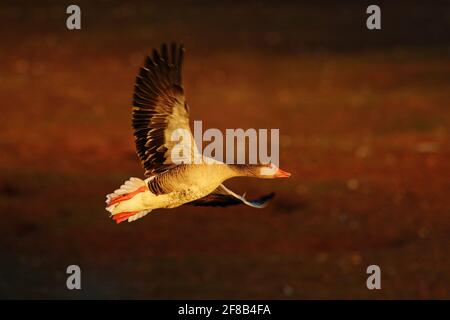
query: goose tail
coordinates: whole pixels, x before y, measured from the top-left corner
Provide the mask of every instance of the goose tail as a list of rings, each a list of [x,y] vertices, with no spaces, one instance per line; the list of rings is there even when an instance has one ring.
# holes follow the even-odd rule
[[[148,214],[152,210],[135,210],[137,211],[130,210],[124,211],[117,207],[122,203],[133,198],[138,194],[149,190],[144,180],[137,178],[133,177],[123,183],[118,189],[111,193],[106,196],[106,209],[110,214],[111,218],[118,223],[125,221],[131,222],[136,220]],[[123,203],[126,205],[128,203]]]

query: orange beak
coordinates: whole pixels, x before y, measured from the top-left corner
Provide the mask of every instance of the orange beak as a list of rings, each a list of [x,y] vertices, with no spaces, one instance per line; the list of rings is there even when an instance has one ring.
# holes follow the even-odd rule
[[[280,169],[278,169],[274,176],[277,178],[287,178],[291,176],[291,174],[287,172]]]

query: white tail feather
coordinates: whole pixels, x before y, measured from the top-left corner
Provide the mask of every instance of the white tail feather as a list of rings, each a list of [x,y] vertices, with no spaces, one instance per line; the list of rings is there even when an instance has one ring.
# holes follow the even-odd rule
[[[114,197],[132,192],[145,185],[145,181],[141,179],[133,177],[130,178],[130,179],[124,182],[125,183],[120,186],[120,188],[111,193],[106,196],[106,204],[110,204],[109,203]],[[112,209],[114,208],[114,205],[110,206],[109,206],[105,209],[112,213]]]
[[[123,200],[118,201],[114,201],[115,198],[123,196],[133,192],[147,185],[148,181],[154,178],[154,176],[144,180],[133,177],[123,183],[120,188],[111,193],[106,196],[106,203],[107,205],[106,210],[110,213],[110,217],[112,217],[118,223],[125,221],[131,222],[143,217],[153,210],[149,209],[145,209],[138,212],[134,211],[138,208],[142,209],[142,205],[140,202],[140,198],[135,195],[131,195],[131,198],[127,198]],[[117,207],[122,204],[129,207],[123,210],[117,210]],[[126,217],[122,217],[118,214],[127,214],[129,213],[133,215]],[[136,196],[137,202],[133,202]],[[111,202],[115,202],[112,205]],[[132,208],[136,207],[136,209]]]
[[[130,217],[129,217],[127,221],[130,222],[134,221],[145,216],[146,215],[153,210],[148,209],[150,210],[145,210],[138,213]]]

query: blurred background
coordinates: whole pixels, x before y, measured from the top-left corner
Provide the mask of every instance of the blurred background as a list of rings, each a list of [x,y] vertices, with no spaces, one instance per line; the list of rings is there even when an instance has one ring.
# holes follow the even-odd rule
[[[73,32],[66,29],[66,8],[73,2],[55,1],[2,1],[0,5],[0,214],[0,298],[156,298],[353,299],[450,298],[450,164],[449,160],[450,87],[450,3],[444,2],[411,1],[388,3],[377,1],[382,11],[382,31],[369,31],[366,27],[366,8],[373,2],[298,2],[246,1],[239,4],[217,1],[76,2],[82,13],[82,30]],[[257,210],[248,207],[212,208],[183,207],[168,211],[160,210],[134,223],[115,224],[104,209],[105,196],[131,176],[142,177],[143,171],[134,150],[130,119],[132,91],[137,71],[152,48],[171,40],[184,43],[187,49],[183,78],[192,120],[203,120],[203,128],[280,128],[280,168],[292,173],[291,179],[272,181],[238,180],[227,185],[252,197],[274,191],[278,194],[267,209]],[[66,289],[66,267],[72,263],[82,267],[82,291]],[[366,289],[366,268],[373,263],[382,269],[382,291]]]

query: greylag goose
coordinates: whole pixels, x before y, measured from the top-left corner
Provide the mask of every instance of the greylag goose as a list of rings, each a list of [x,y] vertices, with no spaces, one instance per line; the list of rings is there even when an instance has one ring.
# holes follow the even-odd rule
[[[198,152],[189,124],[189,110],[185,99],[181,76],[184,51],[184,47],[173,44],[169,47],[163,43],[160,51],[154,50],[152,56],[146,58],[144,67],[141,68],[136,80],[133,102],[132,124],[134,131],[136,150],[145,171],[146,180],[131,178],[115,191],[107,195],[106,204],[111,217],[118,223],[125,221],[131,222],[144,216],[156,208],[173,208],[186,204],[201,206],[223,206],[243,204],[258,208],[264,207],[274,194],[270,194],[251,201],[231,191],[222,184],[225,180],[235,177],[251,177],[268,179],[290,177],[289,173],[283,171],[273,164],[258,164],[252,165],[228,164],[205,157]],[[174,161],[172,152],[177,142],[172,141],[173,131],[181,129],[188,133],[188,138],[181,141],[192,154],[187,161]],[[194,161],[200,157],[201,161]]]

